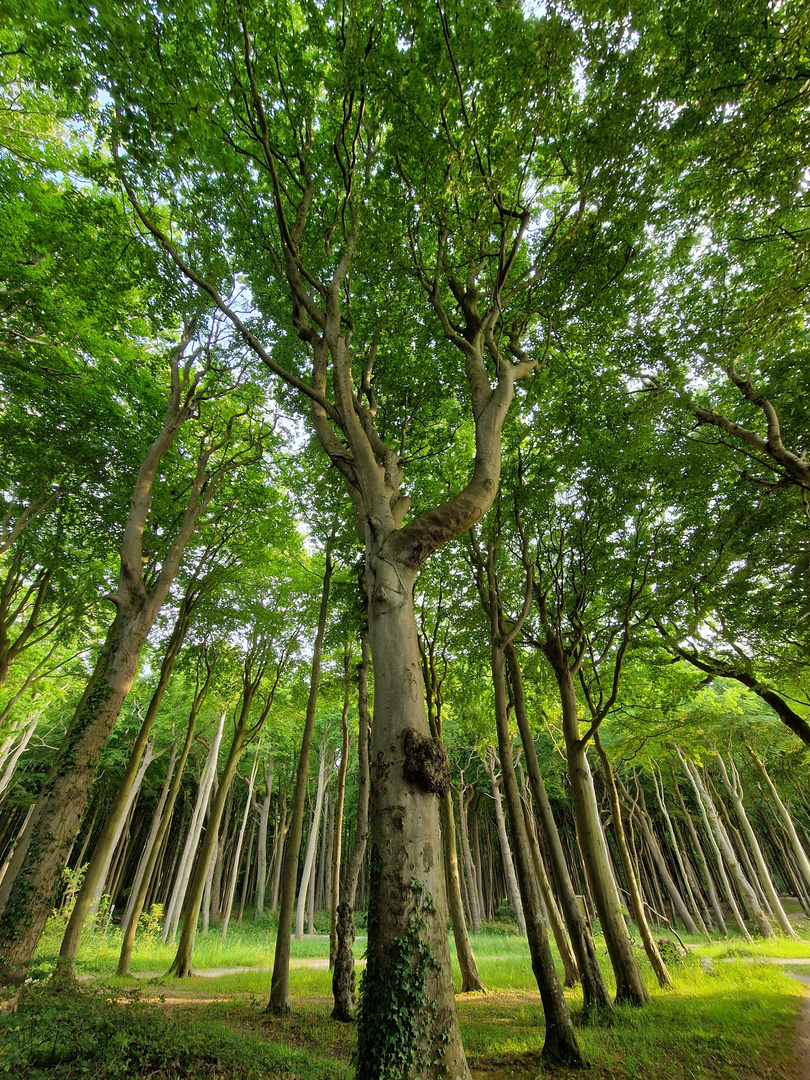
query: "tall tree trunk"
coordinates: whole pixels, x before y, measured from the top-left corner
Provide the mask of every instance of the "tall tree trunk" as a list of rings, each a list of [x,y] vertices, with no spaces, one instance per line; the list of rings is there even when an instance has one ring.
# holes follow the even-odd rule
[[[712,909],[716,926],[725,938],[729,937],[723,912],[718,899],[713,877],[691,815],[686,806],[673,772],[673,784],[678,804],[692,841],[693,847],[706,883],[706,890]]]
[[[598,730],[594,734],[594,744],[601,762],[612,813],[614,831],[628,889],[633,917],[641,937],[644,949],[659,984],[662,988],[671,984],[670,976],[650,929],[647,919],[635,869],[627,840],[616,782],[610,760],[602,745]]]
[[[810,893],[810,860],[801,842],[791,815],[787,807],[781,798],[763,762],[750,745],[746,744],[748,751],[751,756],[756,768],[770,793],[772,803],[787,834],[789,842],[797,863],[806,888]]]
[[[340,900],[340,874],[342,858],[342,840],[345,794],[349,752],[349,737],[348,718],[350,679],[351,648],[348,639],[344,648],[344,696],[341,717],[341,752],[337,779],[333,837],[329,870],[330,876],[330,895],[329,900],[330,922],[330,948],[329,967],[333,969],[337,947],[337,911]]]
[[[323,735],[319,751],[319,762],[315,803],[299,889],[295,935],[297,940],[302,941],[304,936],[304,921],[307,902],[307,894],[313,872],[319,834],[326,783],[326,734]]]
[[[488,747],[485,765],[490,781],[495,822],[501,854],[501,861],[504,873],[508,901],[514,912],[520,935],[526,936],[526,926],[522,899],[512,854],[512,849],[506,829],[506,822],[501,799],[501,784],[496,775],[494,747]]]
[[[163,942],[174,942],[187,887],[203,826],[204,818],[209,802],[216,777],[217,761],[227,713],[223,710],[200,780],[197,797],[187,832],[172,890],[170,899],[166,908],[162,936]]]
[[[133,899],[128,919],[122,927],[123,936],[117,971],[118,975],[128,975],[138,922],[142,912],[160,851],[168,834],[185,767],[191,750],[196,720],[210,684],[212,667],[206,654],[205,658],[206,674],[202,687],[198,684],[193,698],[184,742],[158,828],[151,842],[137,889],[133,886]]]
[[[314,731],[315,712],[320,676],[320,669],[332,571],[332,536],[326,544],[324,577],[312,660],[309,691],[288,831],[281,874],[281,900],[271,983],[271,992],[267,1010],[276,1015],[289,1013],[291,1009],[289,985],[289,967],[291,940],[292,918],[296,890],[298,861],[301,843],[310,753]]]
[[[514,842],[514,851],[526,919],[526,927],[532,966],[543,1006],[546,1029],[543,1057],[552,1064],[585,1067],[587,1063],[579,1048],[561,984],[555,968],[540,908],[540,898],[534,879],[534,873],[522,805],[514,768],[508,721],[506,680],[502,621],[497,605],[494,583],[494,552],[490,547],[487,567],[489,580],[490,616],[490,664],[493,678],[496,726],[503,784]],[[494,782],[494,770],[490,759],[490,775]]]
[[[540,769],[528,719],[522,675],[516,650],[511,643],[505,650],[513,699],[531,790],[538,813],[560,903],[569,933],[583,987],[583,1007],[586,1012],[595,1009],[612,1009],[612,1002],[600,968],[594,942],[583,911],[574,891],[556,823]]]
[[[707,939],[711,940],[699,906],[691,888],[691,883],[684,854],[682,852],[666,803],[664,791],[663,776],[653,771],[652,779],[658,801],[669,835],[671,849],[680,872],[682,882],[691,910],[695,924]]]
[[[206,830],[197,860],[194,876],[189,889],[184,910],[183,926],[176,954],[168,973],[180,978],[190,976],[198,919],[208,872],[219,841],[219,831],[226,802],[229,798],[245,742],[258,734],[272,706],[273,696],[281,674],[281,663],[278,669],[274,686],[265,699],[259,719],[252,727],[248,729],[248,719],[252,702],[264,676],[265,666],[255,653],[249,653],[245,661],[242,678],[242,699],[226,764],[210,812]]]
[[[370,665],[368,629],[364,627],[361,636],[361,661],[358,667],[358,707],[359,721],[358,744],[358,789],[356,826],[353,853],[346,866],[337,913],[336,936],[336,948],[333,964],[332,988],[334,1000],[332,1018],[341,1022],[349,1022],[354,1018],[355,976],[352,948],[355,937],[353,916],[359,879],[367,845],[370,783],[370,740],[371,718],[368,703],[368,677]]]
[[[753,941],[737,904],[726,870],[724,855],[718,839],[719,829],[715,829],[716,819],[716,812],[713,821],[710,817],[709,808],[707,804],[708,797],[703,789],[696,771],[692,765],[676,747],[684,769],[693,787],[704,823],[705,830],[714,854],[720,882],[727,902],[732,911],[739,930],[746,941]]]
[[[205,590],[194,576],[186,587],[162,661],[159,677],[137,737],[132,747],[128,764],[96,845],[61,944],[59,966],[66,973],[72,973],[84,925],[101,892],[112,855],[143,773],[141,763],[142,759],[148,764],[151,759],[149,748],[151,731],[196,608]]]
[[[253,791],[256,775],[258,768],[259,756],[257,750],[249,779],[244,811],[235,849],[232,865],[232,870],[228,886],[222,920],[221,937],[225,939],[230,920],[238,877],[241,866],[241,854],[248,821],[252,807]]]
[[[214,447],[201,449],[181,523],[150,591],[144,583],[143,536],[160,462],[173,444],[182,424],[196,411],[198,374],[192,373],[190,364],[181,372],[180,360],[193,332],[187,329],[178,348],[171,355],[171,387],[162,429],[148,449],[137,476],[122,539],[120,572],[116,592],[107,597],[117,609],[95,666],[49,774],[41,790],[34,811],[0,890],[0,979],[16,984],[23,980],[59,888],[59,875],[77,835],[99,759],[132,685],[145,641],[179,568],[182,553],[199,519],[220,487],[228,468],[224,465],[211,475],[207,466]]]
[[[462,776],[459,791],[459,832],[463,864],[468,890],[471,923],[473,935],[480,932],[482,919],[482,909],[478,876],[478,871],[473,861],[469,840],[468,808],[475,797],[475,789],[470,789],[470,794],[468,798]]]
[[[659,877],[670,896],[673,908],[677,913],[688,933],[697,935],[699,931],[688,909],[667,865],[666,860],[654,832],[641,789],[638,787],[638,799],[636,805],[635,816],[641,830],[642,836],[649,852],[655,864]]]
[[[723,783],[735,808],[736,813],[748,841],[748,845],[755,862],[760,883],[764,891],[770,907],[783,933],[795,940],[799,939],[785,912],[775,888],[769,869],[766,863],[759,843],[744,807],[741,780],[732,760],[731,765],[733,782],[719,753],[716,755]]]
[[[259,922],[264,910],[267,875],[267,836],[270,808],[272,797],[272,788],[274,765],[272,756],[269,760],[269,770],[266,762],[262,763],[264,783],[264,796],[259,813],[259,820],[256,851],[256,887],[252,920],[254,924]]]
[[[552,663],[561,696],[563,728],[576,823],[576,835],[593,899],[600,921],[616,979],[616,1001],[641,1006],[649,1001],[649,995],[631,944],[621,911],[621,906],[613,875],[608,862],[597,803],[585,747],[579,735],[579,724],[573,678],[567,662],[560,655],[558,663]]]

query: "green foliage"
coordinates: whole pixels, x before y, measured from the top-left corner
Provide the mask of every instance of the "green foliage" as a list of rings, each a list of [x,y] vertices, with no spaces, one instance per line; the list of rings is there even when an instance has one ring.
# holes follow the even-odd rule
[[[63,1080],[91,1076],[99,1080],[160,1077],[199,1080],[227,1077],[236,1080],[274,1076],[325,1080],[345,1076],[342,1067],[319,1062],[306,1052],[266,1043],[253,1035],[186,1017],[183,1023],[174,1022],[159,1004],[139,1002],[137,991],[111,993],[103,986],[91,990],[72,988],[67,992],[40,985],[26,988],[20,995],[17,1014],[0,1015],[0,1069],[24,1080],[40,1080],[45,1077]]]

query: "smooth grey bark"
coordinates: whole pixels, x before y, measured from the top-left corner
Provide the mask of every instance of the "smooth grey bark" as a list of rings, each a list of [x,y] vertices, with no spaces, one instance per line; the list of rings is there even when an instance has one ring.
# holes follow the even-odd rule
[[[688,933],[698,935],[698,928],[671,874],[665,858],[653,829],[641,788],[637,784],[637,789],[639,798],[635,810],[635,816],[641,830],[642,836],[655,865],[658,875],[670,897],[674,909],[683,923]]]
[[[313,870],[321,822],[323,803],[326,786],[326,762],[327,732],[322,737],[319,749],[319,761],[315,803],[313,811],[310,831],[307,844],[299,890],[296,915],[295,934],[297,940],[302,941],[304,936],[304,922],[311,878],[313,877]],[[314,889],[314,879],[312,883]]]
[[[127,920],[122,926],[122,944],[117,969],[117,975],[128,975],[138,922],[144,906],[158,858],[168,834],[177,798],[179,793],[186,764],[191,751],[196,720],[210,684],[212,667],[206,654],[205,659],[206,675],[202,685],[197,685],[192,701],[184,744],[172,780],[165,806],[161,811],[158,828],[145,855],[146,859],[137,889],[133,885],[133,896]]]
[[[326,543],[324,574],[310,676],[310,685],[290,816],[281,872],[281,899],[270,994],[267,1011],[276,1015],[289,1013],[291,1009],[289,985],[289,969],[292,917],[295,898],[298,861],[302,835],[309,761],[314,731],[315,714],[320,676],[321,660],[326,623],[332,568],[332,545],[335,537],[331,534]]]
[[[227,712],[223,710],[208,754],[203,769],[198,788],[197,796],[180,858],[179,868],[173,878],[174,883],[169,901],[164,914],[164,923],[161,941],[174,943],[179,922],[181,910],[190,876],[195,853],[197,849],[205,815],[215,780],[218,756]]]
[[[544,1059],[557,1064],[565,1063],[574,1068],[585,1068],[588,1064],[579,1047],[561,984],[555,968],[545,928],[540,911],[540,898],[533,876],[533,869],[521,800],[514,768],[508,721],[504,649],[518,631],[522,618],[506,633],[498,603],[494,577],[494,548],[489,547],[487,562],[487,573],[490,628],[490,663],[493,679],[496,724],[503,783],[514,841],[514,850],[520,887],[523,895],[527,934],[533,970],[543,1004],[546,1032],[542,1054]],[[529,592],[524,611],[528,611]]]
[[[340,900],[340,876],[342,860],[342,844],[345,795],[350,741],[348,723],[351,651],[348,639],[344,649],[344,695],[341,716],[341,748],[336,787],[335,807],[331,843],[331,857],[329,861],[330,888],[329,893],[330,928],[330,948],[329,967],[333,968],[338,944],[337,925],[337,911]]]
[[[644,949],[659,984],[662,988],[671,984],[671,978],[647,920],[637,875],[627,840],[616,781],[610,760],[601,742],[599,731],[594,731],[594,744],[601,762],[613,818],[614,833],[628,889],[633,917],[641,937]]]
[[[663,777],[653,769],[652,778],[657,800],[667,827],[671,849],[675,859],[695,924],[708,940],[711,941],[700,907],[692,890],[691,882],[684,853],[682,851],[666,802],[664,791]]]
[[[560,904],[568,929],[583,987],[583,1007],[586,1012],[595,1009],[612,1009],[612,1002],[600,968],[594,942],[584,914],[577,900],[556,823],[540,769],[528,719],[525,694],[519,660],[515,646],[510,643],[505,652],[515,712],[531,789],[538,814]]]
[[[763,762],[750,745],[746,744],[747,749],[760,776],[768,789],[773,805],[776,809],[780,821],[787,835],[794,856],[806,888],[810,891],[810,860],[801,842],[790,812],[780,796]]]
[[[490,780],[492,802],[508,901],[514,912],[519,932],[522,936],[526,936],[526,925],[521,894],[519,887],[512,854],[512,847],[507,833],[505,817],[501,800],[501,784],[496,775],[496,755],[494,747],[490,746],[486,752],[485,767]]]
[[[370,741],[371,719],[368,703],[368,678],[370,666],[370,650],[368,630],[365,626],[361,633],[361,659],[358,669],[358,786],[356,826],[353,852],[346,864],[341,887],[341,899],[337,909],[336,946],[333,964],[332,986],[334,1001],[332,1019],[349,1023],[354,1017],[355,991],[355,977],[352,947],[355,936],[353,914],[359,882],[367,845],[370,784]]]
[[[468,810],[476,794],[474,789],[470,789],[469,798],[466,794],[467,788],[464,783],[463,771],[460,778],[459,793],[459,833],[464,871],[467,884],[472,932],[476,934],[480,932],[482,920],[482,898],[480,894],[479,871],[473,860],[469,839],[469,833]]]
[[[672,775],[674,789],[679,807],[691,839],[692,845],[705,881],[706,890],[712,910],[715,924],[724,937],[729,937],[723,912],[718,899],[713,877],[709,866],[696,828],[684,801],[673,770]]]
[[[219,830],[226,803],[230,796],[240,759],[246,743],[257,736],[268,716],[283,668],[284,658],[278,665],[274,684],[266,696],[258,718],[251,727],[248,723],[252,703],[264,677],[266,666],[261,653],[263,643],[256,643],[245,659],[242,675],[242,695],[230,748],[216,794],[211,807],[205,832],[183,912],[183,925],[176,954],[168,973],[180,978],[191,975],[193,951],[205,883],[219,840]]]
[[[259,755],[257,750],[251,771],[242,819],[237,839],[223,912],[221,931],[221,937],[225,939],[230,920],[238,877],[241,866],[241,856],[244,839],[252,807],[253,791],[259,760]]]
[[[256,885],[252,920],[254,924],[259,922],[264,910],[267,879],[267,837],[270,807],[272,798],[272,791],[274,764],[272,756],[269,760],[269,771],[267,762],[263,761],[262,765],[264,785],[264,797],[261,805],[258,809],[259,817],[256,846]]]
[[[792,939],[799,940],[785,912],[775,888],[771,875],[755,833],[744,807],[742,783],[734,762],[730,760],[731,776],[720,754],[716,753],[720,774],[727,792],[734,806],[756,866],[759,879],[772,912],[783,932]]]
[[[722,890],[742,936],[749,942],[753,940],[742,916],[726,872],[724,856],[718,841],[717,833],[713,827],[696,770],[676,746],[677,752],[687,776],[692,784],[704,823],[705,831],[714,855]]]

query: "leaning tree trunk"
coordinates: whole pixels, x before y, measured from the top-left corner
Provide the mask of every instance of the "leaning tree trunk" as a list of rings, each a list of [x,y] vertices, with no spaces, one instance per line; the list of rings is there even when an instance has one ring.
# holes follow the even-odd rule
[[[179,569],[181,557],[199,519],[222,484],[229,467],[224,460],[212,474],[207,467],[215,445],[201,446],[196,471],[189,486],[186,507],[151,589],[147,589],[144,579],[143,541],[159,466],[186,420],[196,412],[199,372],[193,372],[190,361],[182,372],[179,361],[192,336],[189,327],[171,357],[171,387],[162,429],[149,447],[137,475],[121,544],[121,567],[116,591],[107,597],[115,606],[116,614],[55,761],[37,799],[35,811],[17,848],[0,892],[0,980],[16,983],[22,981],[58,892],[60,874],[78,831],[98,762],[134,680],[144,643]],[[216,446],[220,453],[227,439]]]
[[[503,632],[493,581],[493,553],[491,548],[488,561],[490,608],[490,658],[494,689],[496,726],[503,784],[514,842],[514,852],[521,891],[523,895],[527,934],[533,972],[539,989],[545,1017],[545,1040],[542,1055],[550,1064],[584,1068],[587,1063],[579,1048],[561,983],[557,974],[541,913],[540,898],[536,885],[522,805],[514,768],[508,721],[504,645],[500,639]],[[489,765],[494,785],[494,770]]]
[[[639,931],[644,949],[659,984],[662,988],[671,984],[671,979],[659,949],[652,935],[646,915],[636,872],[628,845],[617,787],[611,763],[602,745],[599,733],[597,730],[594,734],[594,744],[601,762],[612,813],[614,833],[629,893],[634,920]]]
[[[693,763],[690,763],[692,775],[699,794],[705,807],[714,836],[742,898],[748,914],[764,938],[773,937],[773,930],[761,907],[754,891],[744,874],[717,812],[711,797],[703,784],[696,767]]]
[[[223,709],[211,748],[207,757],[199,784],[197,797],[192,814],[169,901],[165,911],[162,942],[174,942],[180,918],[180,914],[200,836],[202,832],[204,818],[216,777],[217,762],[226,716]]]
[[[59,966],[64,972],[73,974],[73,968],[85,923],[100,894],[111,858],[139,783],[143,776],[143,761],[147,766],[151,759],[149,751],[151,731],[184,641],[194,612],[204,590],[192,577],[180,603],[174,626],[162,660],[158,680],[139,731],[131,750],[128,764],[96,845],[61,944]]]
[[[228,886],[222,920],[221,937],[225,939],[231,915],[238,877],[241,866],[241,854],[247,825],[252,807],[253,791],[258,765],[258,751],[257,751],[248,784],[245,807],[241,824],[236,843],[232,866],[232,870]]]
[[[133,897],[125,915],[125,921],[122,925],[123,939],[117,969],[117,975],[129,975],[131,959],[139,919],[145,903],[151,880],[164,839],[168,831],[191,747],[199,709],[208,687],[211,671],[210,666],[203,688],[196,693],[192,703],[185,741],[172,780],[165,806],[162,810],[158,828],[151,842],[137,887],[133,887]]]
[[[505,652],[515,709],[531,790],[540,821],[558,896],[576,958],[583,989],[583,1007],[586,1012],[596,1009],[611,1010],[612,1002],[600,968],[594,942],[584,914],[577,900],[559,834],[538,762],[529,724],[522,675],[516,650],[510,643]]]
[[[799,939],[788,918],[782,905],[756,835],[744,808],[742,786],[738,772],[732,760],[732,777],[730,777],[724,762],[718,752],[715,757],[720,768],[721,777],[734,806],[755,862],[760,882],[773,913],[783,933],[795,940]]]
[[[691,815],[686,806],[681,793],[673,769],[672,774],[674,790],[679,807],[691,839],[695,854],[706,883],[706,891],[712,910],[715,923],[719,931],[727,938],[728,933],[723,912],[717,894],[712,874]]]
[[[760,775],[767,787],[779,818],[787,834],[790,845],[806,888],[810,892],[810,861],[796,830],[791,814],[781,798],[763,762],[750,745],[746,744],[748,750]]]
[[[522,898],[514,863],[513,854],[506,827],[506,821],[501,800],[501,785],[496,776],[494,747],[488,747],[485,765],[490,781],[495,822],[501,854],[501,858],[508,901],[514,911],[519,933],[526,937],[526,925]]]
[[[591,773],[585,747],[580,739],[576,699],[572,674],[564,656],[560,656],[557,663],[552,663],[561,696],[563,727],[576,824],[576,832],[588,880],[616,978],[616,1001],[641,1006],[649,1001],[649,996],[624,923],[617,889],[608,860]]]

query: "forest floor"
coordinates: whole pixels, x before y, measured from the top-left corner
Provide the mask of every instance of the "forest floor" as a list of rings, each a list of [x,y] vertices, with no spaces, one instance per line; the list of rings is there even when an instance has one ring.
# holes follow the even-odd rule
[[[293,945],[291,978],[294,1012],[286,1017],[267,1016],[273,938],[272,929],[235,925],[224,943],[215,931],[198,940],[196,976],[181,981],[164,975],[171,961],[171,947],[148,942],[134,955],[137,977],[122,980],[112,975],[117,957],[116,935],[87,935],[80,957],[84,982],[68,995],[51,990],[46,979],[30,985],[20,999],[18,1013],[0,1016],[0,1071],[29,1080],[77,1077],[209,1080],[349,1080],[355,1028],[332,1023],[327,937],[314,937]],[[659,991],[641,957],[653,1000],[645,1009],[616,1008],[610,1018],[586,1024],[578,1021],[578,1039],[592,1066],[587,1076],[598,1080],[810,1080],[810,932],[801,926],[803,941],[691,943],[689,955],[672,963],[673,988]],[[543,1017],[524,939],[502,932],[477,935],[472,941],[488,995],[457,994],[462,1033],[474,1080],[527,1080],[538,1077],[566,1080],[582,1074],[542,1068]],[[581,1007],[581,994],[577,989],[566,992],[574,1016]],[[801,980],[785,977],[792,967]],[[365,943],[357,940],[358,959]],[[42,954],[42,975],[49,959]]]

